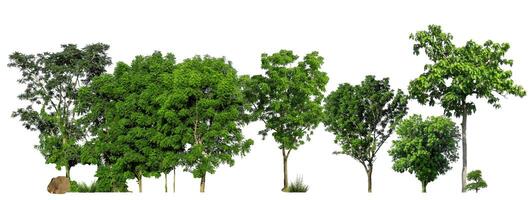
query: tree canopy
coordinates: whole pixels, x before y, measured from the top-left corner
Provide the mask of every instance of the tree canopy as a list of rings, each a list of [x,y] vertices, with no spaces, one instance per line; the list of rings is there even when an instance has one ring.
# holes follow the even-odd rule
[[[424,121],[420,115],[414,115],[400,122],[396,129],[398,139],[393,141],[389,154],[392,156],[393,164],[392,168],[399,173],[408,172],[415,175],[418,180],[422,183],[422,192],[426,192],[426,188],[427,184],[435,180],[437,176],[445,173],[452,168],[450,164],[458,159],[458,145],[459,139],[458,128],[453,121],[446,117],[436,116],[429,117]]]
[[[240,128],[249,121],[248,112],[250,105],[244,97],[242,79],[237,74],[236,70],[232,67],[231,62],[227,62],[224,58],[216,58],[208,56],[196,56],[179,63],[170,80],[171,89],[162,95],[159,100],[162,104],[162,109],[159,111],[166,121],[179,132],[183,141],[187,148],[183,158],[185,170],[190,171],[195,178],[201,178],[200,187],[202,193],[205,188],[205,179],[206,173],[214,174],[217,167],[221,164],[234,165],[234,155],[246,155],[254,141],[245,138]]]
[[[335,135],[335,143],[340,144],[341,150],[334,153],[344,154],[352,157],[363,165],[368,177],[368,192],[372,191],[371,182],[371,177],[377,152],[393,132],[397,122],[403,118],[407,112],[407,97],[400,89],[396,92],[390,88],[388,77],[378,81],[374,76],[369,75],[358,85],[353,86],[347,83],[342,84],[325,99],[325,117],[323,122],[327,128],[326,129]]]
[[[65,167],[67,177],[70,177],[70,168],[80,162],[80,147],[79,142],[87,135],[81,129],[78,122],[80,115],[74,111],[74,105],[76,101],[79,88],[91,82],[93,78],[105,72],[105,67],[111,63],[111,58],[107,56],[108,45],[97,43],[88,45],[80,49],[74,44],[61,45],[62,51],[40,53],[35,55],[16,52],[9,56],[10,62],[7,66],[19,69],[23,76],[17,82],[26,86],[23,93],[18,96],[19,99],[28,102],[28,105],[13,112],[12,117],[19,117],[25,128],[34,131],[39,131],[39,143],[36,147],[44,157],[47,163],[54,163],[57,169]]]
[[[284,162],[284,191],[288,185],[287,177],[286,162],[291,151],[296,149],[307,141],[309,141],[314,129],[322,121],[323,113],[321,104],[328,79],[327,74],[320,70],[323,61],[323,57],[319,56],[318,52],[313,52],[306,55],[302,60],[298,62],[298,56],[291,51],[287,50],[282,50],[271,55],[266,54],[262,54],[261,59],[261,68],[266,71],[265,75],[254,75],[248,83],[248,87],[246,91],[249,101],[254,102],[254,112],[257,113],[257,117],[265,123],[265,128],[258,133],[265,138],[270,132],[282,151]]]

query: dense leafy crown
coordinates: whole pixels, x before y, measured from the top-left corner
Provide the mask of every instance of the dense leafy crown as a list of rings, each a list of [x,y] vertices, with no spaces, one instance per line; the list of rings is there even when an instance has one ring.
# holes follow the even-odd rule
[[[105,67],[111,63],[111,59],[107,55],[108,45],[99,43],[86,46],[80,49],[74,44],[62,45],[62,52],[47,52],[34,55],[28,55],[16,52],[9,56],[11,61],[7,66],[17,68],[22,72],[22,77],[17,81],[27,87],[18,98],[29,102],[27,107],[19,109],[13,113],[13,117],[19,117],[25,127],[30,130],[39,132],[40,143],[36,147],[44,156],[47,163],[54,163],[58,169],[63,166],[73,166],[79,162],[79,141],[84,138],[85,134],[80,128],[77,121],[79,117],[74,111],[74,104],[77,100],[78,89],[87,84],[94,78],[105,71]]]
[[[468,115],[474,113],[476,108],[472,100],[467,97],[481,98],[486,99],[488,103],[497,108],[500,107],[499,101],[501,96],[514,95],[521,97],[527,94],[522,86],[516,85],[511,78],[512,72],[501,67],[504,66],[511,66],[514,62],[510,59],[504,57],[510,47],[509,43],[496,43],[490,40],[480,44],[470,40],[462,47],[456,47],[452,42],[453,38],[451,34],[443,32],[440,26],[434,25],[430,25],[426,31],[421,31],[410,35],[410,39],[415,41],[413,49],[415,55],[419,55],[422,49],[432,62],[432,63],[425,65],[424,72],[417,78],[409,83],[409,93],[422,104],[426,104],[433,105],[439,102],[445,110],[445,114],[449,116],[453,115],[460,116],[464,113]]]
[[[335,143],[339,143],[342,149],[339,153],[348,155],[356,159],[366,166],[368,164],[372,164],[376,158],[376,154],[380,148],[392,133],[397,122],[405,116],[407,112],[407,97],[400,89],[395,93],[390,87],[388,77],[378,81],[374,76],[367,76],[361,84],[354,86],[347,83],[342,84],[325,99],[325,114],[324,123],[329,131],[335,134]]]
[[[171,81],[171,90],[160,98],[163,105],[160,112],[168,122],[177,122],[175,130],[181,134],[184,142],[187,146],[184,164],[187,170],[191,171],[195,177],[200,177],[207,173],[214,173],[216,168],[221,164],[234,165],[233,155],[243,155],[249,151],[253,141],[249,139],[245,139],[241,131],[241,125],[247,123],[246,111],[250,106],[245,100],[242,88],[242,82],[235,69],[224,58],[204,57],[197,56],[186,60],[178,65],[178,69],[174,71]]]
[[[175,165],[177,158],[170,158],[166,155],[172,150],[177,152],[182,146],[178,134],[168,138],[164,136],[170,131],[161,128],[160,119],[158,112],[160,106],[157,100],[158,96],[169,87],[164,80],[169,78],[176,67],[175,58],[172,54],[163,55],[158,51],[149,56],[137,56],[130,66],[122,62],[118,62],[113,74],[105,74],[95,78],[91,85],[80,90],[80,101],[77,108],[79,112],[87,113],[83,119],[84,128],[92,133],[96,137],[85,145],[81,160],[86,163],[96,164],[100,166],[97,173],[101,177],[108,177],[110,172],[115,179],[121,180],[146,176],[160,176],[162,162],[171,162]]]
[[[253,76],[247,85],[246,95],[251,101],[256,103],[254,108],[260,119],[265,122],[265,129],[258,132],[265,137],[271,130],[274,140],[280,144],[279,148],[284,149],[297,149],[300,145],[304,144],[305,139],[309,140],[313,129],[322,121],[322,109],[321,104],[328,78],[325,72],[319,71],[323,62],[323,57],[319,56],[318,52],[313,52],[306,55],[303,60],[296,63],[298,56],[291,51],[287,50],[282,50],[271,55],[266,54],[262,54],[261,65],[262,69],[266,70],[266,74]]]
[[[396,130],[399,139],[393,141],[393,144],[389,152],[394,162],[393,169],[401,173],[407,171],[410,173],[414,173],[419,180],[426,183],[434,181],[438,175],[443,174],[451,169],[450,163],[455,162],[458,158],[458,143],[459,139],[458,128],[453,121],[446,117],[430,117],[424,121],[420,115],[414,115],[400,122]]]

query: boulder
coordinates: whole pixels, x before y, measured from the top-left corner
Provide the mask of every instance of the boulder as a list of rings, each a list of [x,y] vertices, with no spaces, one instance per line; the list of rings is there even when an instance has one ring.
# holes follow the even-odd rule
[[[57,176],[59,177],[52,178],[49,184],[47,189],[49,193],[56,194],[63,194],[69,191],[70,189],[70,180],[65,176]]]

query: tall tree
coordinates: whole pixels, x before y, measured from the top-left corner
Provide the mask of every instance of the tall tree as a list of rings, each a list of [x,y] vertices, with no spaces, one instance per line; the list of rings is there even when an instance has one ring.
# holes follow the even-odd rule
[[[92,84],[80,91],[80,102],[78,106],[80,111],[88,114],[83,118],[86,129],[96,136],[92,141],[93,145],[87,147],[84,155],[84,162],[99,165],[97,175],[104,179],[112,175],[119,178],[115,180],[107,180],[107,182],[117,182],[121,184],[124,180],[134,178],[138,180],[139,192],[142,192],[142,177],[159,177],[161,172],[167,173],[176,165],[182,145],[180,134],[174,134],[173,129],[161,123],[162,118],[159,112],[161,105],[159,101],[160,95],[168,90],[167,80],[171,79],[172,73],[176,68],[175,57],[171,54],[163,55],[158,51],[149,56],[137,56],[130,66],[122,62],[118,63],[113,74],[107,74],[97,77]]]
[[[319,56],[318,52],[313,52],[306,55],[303,60],[296,63],[298,56],[291,51],[287,50],[282,50],[271,55],[266,54],[262,54],[261,59],[261,68],[267,71],[265,75],[255,75],[247,83],[246,95],[254,105],[255,117],[259,117],[265,124],[265,129],[258,132],[264,137],[271,133],[282,152],[284,177],[282,190],[286,192],[288,188],[288,171],[287,164],[290,153],[309,140],[314,128],[321,122],[323,114],[321,104],[328,78],[325,72],[319,71],[323,62],[323,57]]]
[[[334,152],[340,154],[344,154],[352,157],[362,164],[367,174],[368,188],[368,192],[372,192],[372,176],[373,168],[377,153],[381,147],[393,132],[396,123],[406,115],[407,111],[407,97],[400,89],[395,93],[390,87],[388,77],[378,81],[374,76],[369,75],[359,85],[353,86],[347,83],[342,84],[325,99],[325,117],[323,122],[329,131],[335,134],[335,142],[341,146],[341,151]]]
[[[488,103],[496,108],[500,108],[500,97],[511,95],[522,97],[526,95],[524,88],[515,84],[511,77],[513,73],[502,66],[512,66],[514,60],[508,59],[504,56],[510,47],[509,43],[496,43],[490,40],[480,44],[470,40],[462,47],[455,46],[452,42],[453,36],[442,31],[440,26],[434,25],[429,25],[427,30],[418,32],[410,35],[410,39],[414,40],[413,51],[415,55],[419,55],[422,49],[432,62],[424,66],[424,72],[417,78],[409,83],[409,93],[420,103],[432,106],[438,103],[444,108],[444,115],[462,117],[462,156],[463,160],[462,177],[462,192],[465,192],[467,169],[467,142],[466,138],[467,122],[467,116],[477,111],[473,99],[486,99]]]
[[[17,81],[27,87],[17,98],[28,102],[27,107],[19,109],[12,113],[12,117],[19,117],[25,128],[34,131],[39,131],[39,144],[35,146],[45,158],[46,162],[55,164],[57,169],[65,168],[66,177],[70,178],[70,168],[80,162],[80,147],[78,142],[84,138],[85,134],[80,128],[77,122],[80,115],[74,111],[74,104],[77,100],[78,88],[90,83],[92,79],[105,71],[105,67],[111,63],[111,59],[107,56],[108,44],[95,43],[80,49],[74,44],[62,45],[62,52],[45,52],[34,55],[15,52],[9,56],[10,62],[7,66],[17,68],[22,72],[22,77]]]
[[[205,192],[206,173],[214,174],[217,167],[221,164],[228,164],[232,166],[235,162],[233,158],[236,155],[244,156],[249,151],[253,141],[249,139],[245,139],[240,128],[248,122],[247,110],[251,107],[244,97],[241,78],[237,75],[237,71],[224,58],[204,57],[197,56],[192,58],[184,60],[173,73],[173,78],[169,83],[173,85],[169,92],[163,94],[159,101],[163,102],[160,112],[171,126],[182,135],[183,143],[187,146],[183,159],[185,170],[191,172],[195,178],[200,178],[200,192]]]
[[[427,184],[435,180],[437,176],[445,173],[452,168],[450,164],[458,160],[458,143],[460,138],[458,128],[452,120],[446,117],[430,117],[424,121],[420,115],[414,115],[398,123],[396,131],[399,139],[394,140],[391,148],[389,152],[394,162],[392,167],[395,171],[403,173],[407,170],[410,174],[414,173],[422,185],[422,192],[426,192],[426,188]]]

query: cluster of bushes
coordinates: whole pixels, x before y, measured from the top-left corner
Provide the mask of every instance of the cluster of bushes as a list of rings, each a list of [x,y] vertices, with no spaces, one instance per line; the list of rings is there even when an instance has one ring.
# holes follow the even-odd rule
[[[463,47],[454,46],[451,34],[443,32],[439,26],[430,25],[428,29],[411,34],[414,55],[425,53],[431,62],[424,66],[424,72],[409,83],[408,92],[391,89],[388,78],[378,79],[370,74],[358,85],[342,84],[328,95],[324,95],[329,78],[321,69],[325,59],[316,51],[301,57],[288,50],[261,55],[261,67],[265,74],[255,75],[238,75],[231,62],[222,57],[197,56],[177,62],[174,55],[157,52],[147,56],[138,56],[130,63],[118,62],[112,74],[105,71],[112,59],[107,55],[108,45],[99,43],[79,49],[76,45],[63,45],[63,51],[30,55],[17,52],[10,55],[10,67],[18,68],[23,74],[18,82],[27,86],[19,98],[29,103],[27,107],[16,110],[12,117],[19,117],[25,127],[40,133],[37,148],[49,163],[55,164],[58,169],[65,168],[66,176],[70,178],[70,168],[78,164],[97,164],[97,181],[89,185],[72,182],[72,192],[114,192],[127,191],[126,180],[135,178],[142,193],[142,177],[165,177],[174,170],[179,166],[200,180],[200,192],[205,191],[206,174],[214,174],[218,166],[223,164],[234,165],[234,156],[244,156],[250,151],[253,141],[244,137],[242,127],[251,122],[261,120],[266,127],[258,132],[264,138],[270,134],[277,143],[282,153],[284,172],[283,192],[304,192],[309,190],[300,177],[290,185],[288,179],[288,161],[290,154],[310,139],[314,129],[322,122],[335,137],[335,141],[341,149],[334,153],[347,155],[361,163],[367,174],[368,192],[372,192],[372,175],[377,153],[393,132],[399,135],[388,152],[393,159],[395,171],[413,173],[420,180],[424,193],[428,184],[450,169],[450,164],[458,160],[458,142],[462,140],[462,190],[475,190],[487,186],[476,171],[467,178],[474,182],[466,186],[467,164],[466,126],[467,116],[476,112],[473,98],[486,99],[488,103],[499,109],[499,95],[525,96],[525,90],[511,80],[511,71],[501,68],[513,61],[504,57],[510,45],[491,41],[479,44],[469,40]],[[423,117],[416,114],[406,118],[410,98],[424,105],[441,105],[444,109],[444,116]],[[451,116],[462,118],[461,129],[451,120]]]

